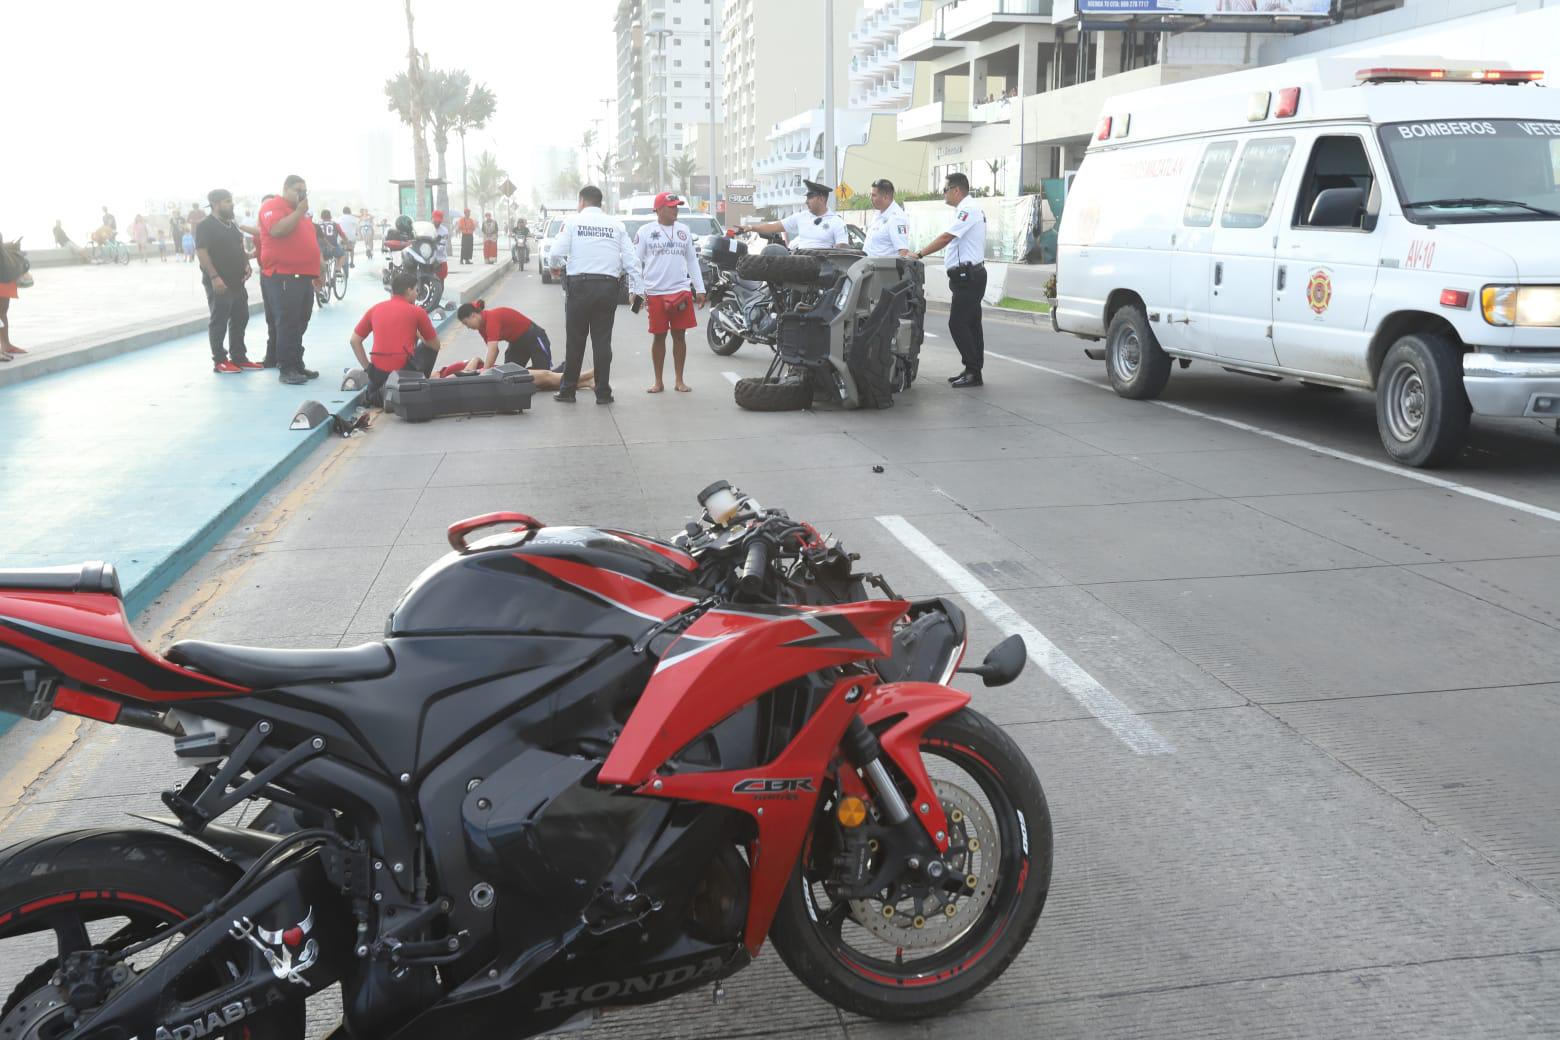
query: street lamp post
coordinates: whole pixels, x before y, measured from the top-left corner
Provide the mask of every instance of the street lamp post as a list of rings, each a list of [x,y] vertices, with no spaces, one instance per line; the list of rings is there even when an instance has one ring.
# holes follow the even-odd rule
[[[664,28],[650,30],[647,35],[655,36],[658,40],[661,60],[659,88],[661,116],[660,125],[661,129],[660,140],[655,144],[658,155],[659,180],[658,187],[664,187],[666,181],[665,162],[665,155],[668,136],[666,132],[667,122],[667,98],[669,79],[666,63],[666,39],[674,34],[672,29]]]

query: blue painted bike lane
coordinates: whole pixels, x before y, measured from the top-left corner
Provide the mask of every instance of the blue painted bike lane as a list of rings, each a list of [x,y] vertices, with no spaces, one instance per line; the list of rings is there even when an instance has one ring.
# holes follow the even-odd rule
[[[384,297],[376,277],[353,281],[344,300],[316,309],[305,338],[306,363],[322,375],[305,386],[282,385],[273,369],[230,375],[212,374],[205,332],[115,358],[0,389],[0,568],[107,560],[119,568],[129,614],[136,615],[209,548],[329,432],[329,423],[311,432],[288,427],[299,404],[313,398],[334,412],[346,406],[354,394],[339,390],[342,369],[353,364],[347,337],[364,309]],[[255,316],[246,333],[251,358],[263,357],[266,329],[263,317]]]

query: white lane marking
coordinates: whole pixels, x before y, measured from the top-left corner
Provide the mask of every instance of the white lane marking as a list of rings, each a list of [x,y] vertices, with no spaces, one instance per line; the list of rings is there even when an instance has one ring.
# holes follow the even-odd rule
[[[1189,416],[1203,419],[1296,447],[1490,503],[1560,524],[1560,512],[1404,467],[1340,450],[1233,419],[1219,416],[1172,402],[1154,400],[1149,403]],[[1112,386],[1076,374],[993,352],[986,352],[990,356],[1081,383],[1100,389],[1113,391]]]
[[[1037,629],[901,515],[877,516],[877,521],[920,558],[1004,633],[1021,635],[1029,655],[1041,669],[1133,751],[1139,754],[1170,754],[1176,749],[1145,720],[1136,714]]]
[[[723,371],[723,375],[733,386],[737,383],[739,379],[738,373],[731,371]]]

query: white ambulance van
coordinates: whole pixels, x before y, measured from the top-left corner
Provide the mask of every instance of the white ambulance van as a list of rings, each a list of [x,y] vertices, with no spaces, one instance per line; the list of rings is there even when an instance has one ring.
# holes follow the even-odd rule
[[[1560,93],[1537,82],[1543,73],[1422,58],[1304,60],[1124,95],[1109,101],[1067,201],[1059,232],[1055,328],[1100,342],[1087,353],[1105,361],[1111,383],[1122,397],[1149,399],[1163,391],[1175,362],[1207,361],[1227,370],[1321,387],[1374,390],[1380,436],[1391,458],[1409,466],[1433,466],[1453,460],[1465,443],[1470,415],[1560,419]]]

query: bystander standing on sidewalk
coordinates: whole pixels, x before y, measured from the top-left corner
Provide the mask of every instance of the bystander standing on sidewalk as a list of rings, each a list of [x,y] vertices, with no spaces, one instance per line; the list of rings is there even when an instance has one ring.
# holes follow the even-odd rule
[[[493,264],[497,262],[500,228],[492,213],[488,211],[485,215],[481,225],[481,230],[483,237],[484,258],[486,263]]]
[[[150,241],[150,231],[146,220],[144,216],[137,214],[133,220],[131,232],[133,240],[136,246],[138,255],[143,262],[147,262],[147,247]]]
[[[441,282],[448,282],[448,268],[449,246],[451,234],[450,226],[446,222],[445,214],[438,209],[432,212],[432,221],[435,225],[437,237],[436,253],[435,258],[439,263],[438,276]]]
[[[109,212],[108,208],[105,204],[102,208],[101,226],[105,227],[111,232],[110,241],[113,241],[117,236],[117,221],[113,214]]]
[[[167,236],[165,231],[159,228],[156,237],[157,239],[158,253],[160,261],[165,263],[167,261],[168,245]]]
[[[182,236],[181,243],[181,252],[186,262],[194,262],[196,245],[194,235],[190,225],[187,224]]]
[[[403,271],[392,278],[390,298],[371,307],[357,324],[350,339],[351,349],[369,379],[371,404],[382,403],[381,392],[391,373],[410,368],[427,377],[431,376],[436,362],[440,344],[427,312],[415,304],[416,276]],[[372,336],[372,351],[365,351],[365,338]]]
[[[277,325],[275,303],[274,280],[267,272],[263,246],[264,237],[261,233],[257,216],[253,225],[241,228],[252,237],[255,257],[260,270],[259,278],[264,317],[267,327],[267,344],[262,365],[266,368],[277,368]],[[262,213],[266,203],[278,196],[267,193],[261,200]]]
[[[210,311],[209,337],[214,373],[231,374],[264,366],[248,359],[244,338],[249,316],[249,301],[246,284],[251,273],[244,245],[244,236],[234,219],[232,195],[224,189],[215,189],[208,195],[212,215],[196,226],[197,252]]]
[[[463,215],[456,224],[461,237],[461,264],[469,264],[473,263],[474,236],[476,229],[476,222],[472,217],[469,209],[465,209]]]
[[[74,250],[76,247],[63,228],[62,224],[62,220],[57,219],[52,231],[53,237],[58,248],[69,249]]]
[[[187,217],[188,231],[193,234],[199,223],[205,218],[205,213],[197,203],[191,207]]]
[[[14,345],[10,338],[11,322],[9,311],[11,301],[18,298],[20,275],[20,250],[15,244],[7,245],[0,234],[0,363],[10,362],[14,355],[26,353],[23,349]]]
[[[315,288],[320,278],[320,254],[315,226],[308,216],[307,184],[301,176],[291,175],[285,179],[283,193],[265,203],[260,210],[261,251],[265,273],[272,277],[277,326],[276,361],[281,382],[296,386],[317,377],[319,372],[306,369],[303,364],[304,349],[303,337],[312,315]]]
[[[175,254],[180,253],[184,228],[184,221],[182,216],[176,209],[170,211],[168,218],[168,231],[170,247]]]
[[[374,253],[374,246],[376,234],[376,226],[372,214],[366,210],[362,210],[359,215],[360,221],[360,235],[365,243],[366,249],[365,259],[372,261]]]

